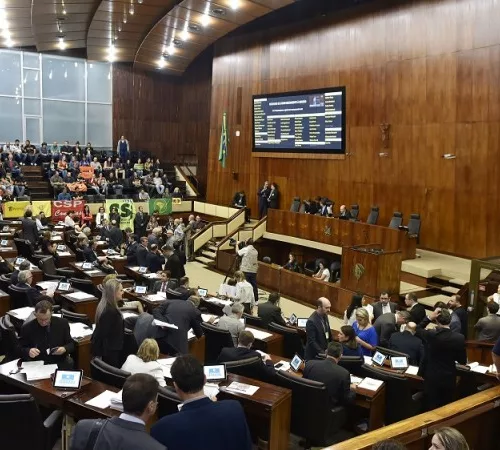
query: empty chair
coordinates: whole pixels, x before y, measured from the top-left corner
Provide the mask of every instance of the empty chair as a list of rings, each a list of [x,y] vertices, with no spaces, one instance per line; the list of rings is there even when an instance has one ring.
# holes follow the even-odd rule
[[[9,395],[0,395],[0,414],[2,418],[2,433],[1,438],[2,448],[7,449],[13,449],[48,450],[52,450],[56,442],[61,436],[61,430],[63,414],[60,410],[53,411],[47,418],[42,414],[35,399],[29,394],[11,394]]]
[[[256,356],[240,360],[232,361],[225,362],[226,367],[228,372],[244,376],[251,378],[258,379],[262,380],[262,359],[259,354],[258,356]]]
[[[330,277],[329,282],[334,283],[335,283],[340,279],[341,269],[341,265],[340,261],[336,261],[332,262],[329,269],[330,271]]]
[[[378,351],[383,354],[389,357],[393,356],[400,357],[407,357],[409,361],[410,357],[408,354],[400,352],[390,349],[380,346],[376,346],[376,351]]]
[[[355,204],[351,205],[350,213],[351,215],[351,219],[356,220],[358,220],[359,212],[359,206],[358,204]]]
[[[0,354],[3,354],[5,356],[2,363],[5,363],[17,359],[20,355],[20,351],[19,338],[16,329],[11,321],[10,316],[6,315],[0,318]]]
[[[300,199],[300,197],[294,197],[294,198],[290,207],[290,211],[293,212],[299,212],[300,204],[301,204]]]
[[[56,275],[64,277],[69,278],[75,275],[75,271],[65,268],[56,268],[53,256],[47,256],[39,261],[38,265],[40,269],[44,275],[44,279],[48,279],[45,277],[48,275]]]
[[[27,292],[29,288],[22,288],[12,285],[8,287],[8,292],[11,298],[11,309],[15,309],[30,306],[35,306],[30,304],[30,301],[28,297]]]
[[[420,412],[420,403],[421,395],[417,394],[412,394],[412,388],[410,384],[409,379],[402,375],[382,369],[366,365],[362,366],[363,377],[369,377],[384,381],[386,384],[386,398],[385,419],[384,423],[387,425],[400,421],[413,416]]]
[[[86,279],[74,278],[70,278],[69,281],[74,289],[76,289],[97,297],[101,296],[97,288],[93,283],[92,280]]]
[[[408,226],[408,233],[409,235],[417,238],[417,244],[418,242],[419,235],[421,224],[420,214],[415,213],[410,215],[410,219],[407,226]]]
[[[115,367],[108,364],[98,358],[93,358],[90,363],[91,367],[91,375],[92,379],[114,386],[118,388],[122,388],[126,380],[131,374],[128,372]]]
[[[10,274],[8,275],[3,274],[1,275],[0,276],[0,289],[6,292],[8,288],[11,283],[10,278]]]
[[[372,206],[370,213],[367,219],[367,223],[375,225],[377,223],[379,214],[379,207],[377,206]]]
[[[291,423],[290,432],[305,439],[305,449],[313,446],[324,447],[346,439],[350,437],[347,432],[342,432],[342,428],[346,422],[347,416],[345,408],[341,406],[332,408],[326,386],[322,383],[306,379],[287,372],[277,371],[275,383],[292,391]]]
[[[92,327],[92,323],[88,315],[84,314],[76,313],[62,308],[60,311],[61,316],[66,319],[70,322],[80,322],[90,327]]]
[[[338,362],[339,366],[343,367],[351,373],[351,374],[359,377],[362,376],[362,367],[364,363],[364,359],[363,356],[341,356]]]
[[[245,321],[246,326],[251,326],[259,328],[262,328],[262,319],[259,317],[255,316],[245,313],[243,313],[243,317]]]
[[[226,330],[222,330],[217,327],[207,323],[202,323],[201,326],[205,335],[205,364],[212,364],[216,362],[221,351],[225,347],[232,347],[234,346],[232,338],[230,332]]]
[[[304,357],[304,347],[301,336],[298,329],[283,326],[278,324],[274,322],[271,322],[268,327],[269,330],[275,333],[283,335],[283,356],[289,359],[293,358],[296,353],[302,358]]]
[[[178,405],[182,403],[181,399],[178,396],[174,389],[170,387],[161,387],[161,385],[158,389],[158,408],[157,410],[158,418],[171,414],[178,412]]]
[[[401,212],[396,212],[398,211],[394,212],[388,227],[394,229],[399,229],[399,225],[400,227],[402,225],[403,215]]]

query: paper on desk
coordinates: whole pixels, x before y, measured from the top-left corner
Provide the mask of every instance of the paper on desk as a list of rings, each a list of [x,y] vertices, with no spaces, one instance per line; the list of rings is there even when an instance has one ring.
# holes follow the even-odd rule
[[[363,379],[363,381],[357,387],[362,388],[373,391],[377,391],[383,383],[383,381],[375,379],[368,377],[367,377]]]
[[[412,375],[417,375],[418,373],[419,368],[418,366],[414,366],[410,365],[405,372],[406,373]]]
[[[290,369],[290,364],[287,362],[282,360],[275,364],[275,367],[276,370],[287,371]],[[281,364],[281,365],[278,369],[276,366],[279,364]]]
[[[30,367],[22,370],[26,375],[27,381],[34,381],[38,380],[49,379],[51,376],[58,368],[57,364],[51,364],[47,365],[39,365]]]
[[[259,389],[259,387],[243,383],[235,382],[231,382],[225,389],[231,392],[239,393],[251,396],[252,395]]]
[[[213,318],[217,317],[215,315],[207,314],[201,314],[203,322],[207,322]]]
[[[41,281],[43,282],[38,282],[37,285],[38,286],[44,290],[52,287],[56,288],[58,284],[58,281]]]
[[[80,291],[69,294],[66,296],[74,299],[90,299],[94,297],[90,294],[89,294],[85,292]]]
[[[158,293],[156,294],[152,294],[146,295],[146,298],[151,301],[162,301],[166,299],[166,293]]]
[[[8,314],[20,320],[25,321],[31,314],[34,310],[34,308],[32,307],[21,307],[23,308],[19,308],[8,311]]]
[[[63,240],[61,236],[52,236],[51,239],[53,241],[61,241]]]
[[[225,306],[227,305],[231,305],[233,302],[230,300],[225,300],[213,297],[208,297],[210,298],[206,298],[205,301],[212,303],[220,304]]]
[[[176,329],[177,330],[178,328],[179,327],[173,324],[158,320],[159,319],[154,319],[153,322],[153,324],[159,327]]]
[[[92,269],[94,270],[85,270],[85,273],[88,274],[99,274],[100,272],[100,270]]]
[[[44,365],[44,361],[42,360],[40,361],[26,361],[22,362],[22,366],[21,364],[22,369],[29,369],[38,366],[42,366]]]
[[[71,253],[69,252],[65,251],[63,252],[57,252],[57,255],[60,256],[71,256]]]
[[[108,258],[114,260],[124,259],[124,260],[128,258],[126,256],[122,256],[118,254],[116,255],[108,255]]]
[[[132,312],[124,311],[122,313],[123,318],[126,319],[131,317],[135,317],[139,315],[137,314]]]
[[[213,383],[206,383],[203,388],[204,392],[205,395],[210,398],[215,399],[218,394],[220,390],[218,385]]]
[[[13,247],[0,247],[0,250],[13,250]]]
[[[80,322],[76,322],[72,323],[69,323],[70,329],[70,334],[72,339],[77,339],[92,335],[93,331],[92,328],[91,328],[84,324]]]
[[[132,266],[127,268],[131,269],[130,270],[137,272],[139,270],[139,266]]]
[[[249,331],[253,333],[254,338],[260,340],[264,340],[272,336],[272,334],[253,328],[246,327],[245,330],[245,331]]]
[[[116,396],[116,393],[108,390],[107,390],[90,400],[85,403],[87,405],[101,409],[105,409],[109,407],[111,404],[111,399]]]
[[[188,332],[188,340],[192,339],[196,337],[192,329],[191,328]]]
[[[112,396],[110,400],[110,407],[113,409],[123,412],[122,392],[123,391],[119,391],[119,392]]]
[[[357,377],[351,374],[350,377],[350,382],[353,384],[358,384],[362,382],[362,378]]]
[[[483,366],[478,364],[478,365],[472,368],[471,369],[472,373],[473,372],[484,374],[488,371],[489,368],[487,366]]]
[[[364,360],[364,364],[371,366],[373,364],[372,362],[372,358],[369,356],[363,356]]]
[[[161,276],[155,273],[147,273],[142,275],[145,275],[143,276],[149,279],[153,279],[154,277],[154,279],[158,278],[159,279],[160,277]]]

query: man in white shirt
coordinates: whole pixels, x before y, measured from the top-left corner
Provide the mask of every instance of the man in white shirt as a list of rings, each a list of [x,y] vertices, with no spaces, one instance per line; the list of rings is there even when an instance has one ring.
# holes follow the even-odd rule
[[[492,302],[492,301],[500,305],[500,285],[499,283],[497,290],[497,292],[491,295],[487,298],[488,302]]]
[[[252,314],[252,310],[255,304],[256,304],[254,296],[253,287],[245,278],[245,274],[241,271],[238,271],[233,275],[237,282],[236,285],[236,293],[234,297],[232,297],[233,301],[243,304],[244,310],[247,314]],[[225,306],[224,311],[225,314],[229,314],[229,308]]]
[[[387,313],[395,313],[397,308],[397,304],[390,301],[390,297],[388,292],[382,292],[379,297],[380,301],[373,304],[373,308],[374,322],[380,316]]]
[[[229,331],[233,340],[234,346],[236,347],[238,343],[238,337],[241,331],[245,330],[245,325],[241,320],[244,309],[243,305],[240,303],[234,303],[231,308],[231,315],[225,315],[219,319],[219,321],[217,325],[220,329]]]
[[[254,294],[254,303],[258,302],[257,274],[258,268],[258,251],[254,248],[253,243],[253,239],[249,238],[246,242],[246,246],[240,249],[240,242],[237,240],[235,248],[237,253],[241,258],[240,270],[244,273],[247,281],[252,285]]]

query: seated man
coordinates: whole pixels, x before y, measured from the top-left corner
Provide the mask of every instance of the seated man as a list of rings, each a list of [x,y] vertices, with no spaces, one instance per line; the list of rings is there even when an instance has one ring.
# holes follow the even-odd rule
[[[43,360],[45,364],[57,364],[60,369],[72,369],[74,365],[70,355],[75,349],[75,345],[73,340],[70,335],[69,322],[65,319],[57,317],[52,317],[52,303],[47,300],[42,300],[35,305],[35,320],[26,321],[21,329],[20,345],[21,349],[21,356],[24,361],[28,361]]]
[[[179,286],[174,290],[182,296],[180,298],[185,300],[186,299],[193,295],[193,291],[189,286],[189,278],[187,277],[181,277],[179,281]]]
[[[18,269],[15,269],[12,273],[10,277],[10,282],[12,285],[16,285],[19,283],[18,276],[21,271],[29,271],[31,264],[27,259],[20,264]]]
[[[245,330],[239,333],[237,347],[227,347],[222,349],[217,361],[219,363],[225,363],[225,362],[242,360],[258,356],[262,359],[262,377],[268,378],[275,376],[275,368],[269,355],[262,356],[259,352],[251,348],[254,342],[254,337],[251,331]]]
[[[282,316],[281,309],[279,306],[280,295],[274,292],[269,294],[268,301],[264,303],[258,305],[258,315],[262,320],[262,328],[268,328],[269,324],[273,322],[279,325],[286,326],[286,323]]]
[[[396,332],[392,334],[389,340],[388,348],[409,355],[410,358],[409,363],[418,367],[423,360],[424,352],[424,348],[421,340],[415,336],[417,324],[413,322],[409,322],[407,325],[405,330],[401,332]]]
[[[340,208],[339,220],[340,219],[347,220],[351,219],[351,215],[349,210],[347,209],[345,205],[341,205]]]
[[[161,292],[166,292],[167,289],[170,289],[175,290],[177,287],[177,283],[173,280],[170,279],[170,273],[168,270],[164,270],[157,273],[160,275],[160,280],[154,282],[153,291],[154,293]]]
[[[351,391],[350,374],[346,369],[337,364],[342,355],[343,349],[342,345],[338,342],[331,342],[328,346],[325,360],[311,360],[307,361],[303,372],[303,377],[315,381],[324,383],[328,392],[332,407],[339,406],[345,406],[351,403],[355,399],[355,394]]]
[[[64,187],[62,191],[58,194],[57,199],[58,201],[62,201],[66,200],[70,201],[72,199],[71,195],[66,187]]]
[[[26,289],[26,295],[28,304],[24,306],[27,306],[33,307],[40,301],[42,296],[46,295],[46,291],[41,291],[31,286],[33,280],[33,276],[30,270],[21,270],[18,275],[18,282],[16,286],[17,287]],[[53,297],[53,292],[52,294],[50,297]]]
[[[487,340],[496,341],[500,336],[500,318],[497,314],[499,310],[499,305],[493,301],[489,302],[487,306],[489,314],[487,316],[480,318],[474,327],[478,333],[477,340]]]
[[[229,450],[252,450],[252,441],[242,406],[237,400],[223,400],[214,402],[204,395],[203,387],[206,381],[202,365],[191,355],[184,355],[176,359],[171,368],[171,373],[175,390],[183,403],[178,413],[170,414],[163,417],[151,428],[151,436],[170,450],[193,450],[206,449]],[[194,433],[193,424],[197,425]]]
[[[128,377],[124,384],[122,393],[123,413],[118,417],[113,417],[104,421],[100,419],[87,419],[79,421],[72,432],[70,447],[73,450],[97,449],[102,450],[134,450],[138,449],[145,450],[165,450],[165,447],[150,436],[147,431],[145,425],[155,414],[157,406],[158,383],[154,377],[148,374],[135,374]]]
[[[240,320],[242,317],[244,309],[243,305],[240,303],[234,303],[231,307],[231,311],[230,315],[225,315],[219,319],[219,321],[217,325],[219,329],[228,330],[231,334],[234,345],[237,346],[239,334],[244,331],[245,327],[244,323]]]
[[[107,263],[108,261],[107,256],[98,256],[96,250],[97,252],[97,240],[95,239],[89,243],[88,238],[83,241],[83,251],[84,257],[86,262],[90,262],[94,264],[94,265],[98,264]]]
[[[389,345],[389,340],[392,334],[399,330],[400,326],[407,323],[410,319],[410,313],[406,311],[398,311],[394,313],[387,313],[383,314],[376,319],[373,326],[377,333],[379,339],[378,344],[382,346],[387,348]]]

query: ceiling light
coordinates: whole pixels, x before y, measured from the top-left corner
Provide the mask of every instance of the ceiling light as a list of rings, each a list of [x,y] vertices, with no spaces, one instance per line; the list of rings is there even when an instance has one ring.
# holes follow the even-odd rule
[[[143,3],[143,0],[138,0],[138,3],[141,4]]]
[[[127,22],[127,15],[125,12],[123,18],[123,23],[126,24]]]
[[[218,7],[211,9],[212,14],[220,16],[222,16],[226,15],[226,10],[222,8]]]
[[[66,15],[67,13],[66,9],[63,9],[62,12],[63,15]]]
[[[134,8],[132,4],[129,10],[129,14],[132,15],[134,15],[134,11],[135,13]]]
[[[60,35],[62,36],[59,36],[59,40],[58,45],[59,49],[64,50],[66,49],[66,43],[64,41],[64,35]]]
[[[116,58],[116,49],[114,45],[112,44],[111,44],[108,49],[108,58],[107,58],[109,62],[113,62]]]
[[[239,8],[240,4],[240,1],[238,0],[231,0],[231,8],[235,10]]]
[[[118,32],[121,32],[122,30],[122,28],[121,23],[118,27]]]
[[[189,38],[189,34],[187,30],[185,30],[187,29],[183,30],[180,36],[182,40],[188,40]]]
[[[210,23],[210,17],[206,14],[204,14],[201,20],[201,24],[205,27],[209,25]]]
[[[189,29],[189,31],[199,32],[201,29],[199,25],[194,23],[190,23],[189,25],[188,23],[187,29]]]
[[[65,70],[64,74],[64,78],[67,78],[68,76],[67,70]]]
[[[159,69],[163,69],[167,64],[167,62],[163,56],[161,56],[158,61],[158,67]]]

